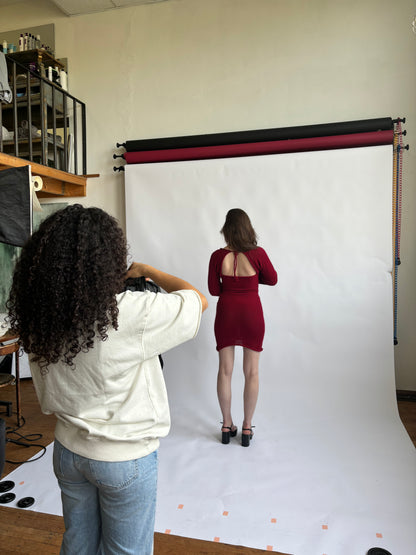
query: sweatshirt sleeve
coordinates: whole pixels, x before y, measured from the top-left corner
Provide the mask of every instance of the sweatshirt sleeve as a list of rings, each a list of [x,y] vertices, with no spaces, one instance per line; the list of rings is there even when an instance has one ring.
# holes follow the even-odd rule
[[[209,264],[208,279],[208,287],[209,291],[212,296],[219,296],[221,293],[221,288],[220,269],[219,258],[217,254],[218,251],[215,251],[211,256]]]
[[[264,249],[259,248],[259,283],[267,285],[274,285],[277,283],[278,279],[277,273]]]
[[[150,295],[151,302],[148,307],[148,311],[144,325],[142,335],[142,344],[145,359],[161,354],[195,337],[199,329],[202,311],[202,304],[199,296],[195,290],[182,290],[167,294],[159,293]]]

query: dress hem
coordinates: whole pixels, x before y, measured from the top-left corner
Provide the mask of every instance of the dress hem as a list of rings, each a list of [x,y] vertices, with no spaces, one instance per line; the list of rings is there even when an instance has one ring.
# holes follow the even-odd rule
[[[220,347],[216,346],[216,349],[218,352],[224,348],[231,346],[239,346],[252,350],[256,352],[262,352],[263,350],[262,346],[260,349],[249,346],[244,344],[238,343],[229,343],[231,344],[224,345]]]

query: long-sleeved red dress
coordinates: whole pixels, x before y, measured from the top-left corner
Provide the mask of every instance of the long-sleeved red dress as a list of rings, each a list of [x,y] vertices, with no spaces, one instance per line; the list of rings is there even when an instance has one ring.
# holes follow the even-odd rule
[[[217,305],[214,329],[218,351],[225,347],[235,345],[242,346],[257,351],[262,351],[262,346],[265,329],[263,312],[258,290],[258,284],[275,285],[277,282],[277,273],[264,249],[259,247],[241,253],[246,256],[256,273],[251,276],[236,276],[237,253],[223,248],[214,251],[210,258],[208,278],[208,287],[211,295],[219,297]],[[223,275],[222,270],[222,264],[225,256],[231,252],[234,252],[234,275]]]

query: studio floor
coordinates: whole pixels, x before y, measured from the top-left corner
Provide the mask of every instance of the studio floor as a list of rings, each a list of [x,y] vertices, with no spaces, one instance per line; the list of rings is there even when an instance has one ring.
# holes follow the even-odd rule
[[[0,508],[0,540],[3,554],[22,553],[58,553],[63,531],[63,519],[59,516],[28,510],[12,509],[5,506]],[[253,555],[272,551],[276,553],[289,553],[286,551],[278,551],[279,545],[274,545],[272,550],[267,547],[263,550],[235,545],[228,545],[220,541],[208,541],[180,536],[166,530],[155,534],[155,555],[187,554],[194,555],[210,554],[215,555]],[[41,438],[32,435],[33,442],[46,446],[53,441],[54,418],[41,415],[31,380],[27,379],[22,381],[22,412],[26,422],[17,433],[25,437],[35,434],[42,434]],[[407,399],[398,401],[400,417],[414,445],[416,445],[416,402]],[[6,449],[6,459],[16,461],[28,460],[41,450],[37,447],[24,447],[8,442]],[[14,388],[3,388],[1,398],[13,400]],[[6,463],[2,479],[16,469],[16,464]],[[16,416],[8,418],[2,415],[9,429],[15,429]],[[9,433],[8,438],[20,439],[18,435]],[[369,548],[378,545],[376,536],[373,543]],[[30,475],[30,462],[25,470]]]

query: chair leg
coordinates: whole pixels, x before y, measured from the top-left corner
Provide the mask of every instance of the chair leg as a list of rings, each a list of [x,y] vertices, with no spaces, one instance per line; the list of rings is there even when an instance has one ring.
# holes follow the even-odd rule
[[[7,417],[13,416],[12,415],[12,402],[8,401],[0,401],[0,406],[5,406],[7,411],[6,413]]]

